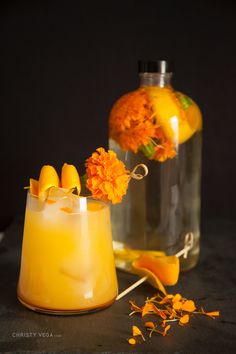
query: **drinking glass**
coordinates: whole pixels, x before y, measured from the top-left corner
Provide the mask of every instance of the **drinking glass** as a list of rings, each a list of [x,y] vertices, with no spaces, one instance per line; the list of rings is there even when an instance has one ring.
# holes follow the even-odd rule
[[[60,188],[52,188],[46,201],[42,201],[28,192],[26,207],[22,251],[20,273],[17,292],[19,301],[28,308],[40,312],[55,314],[74,314],[92,311],[107,307],[115,300],[118,290],[112,245],[112,241],[109,206],[103,202],[87,197],[79,197],[73,194],[68,194]]]

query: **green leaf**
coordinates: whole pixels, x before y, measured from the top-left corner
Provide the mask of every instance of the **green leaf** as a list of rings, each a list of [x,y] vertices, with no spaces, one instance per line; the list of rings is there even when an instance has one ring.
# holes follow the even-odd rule
[[[155,154],[155,151],[153,142],[149,142],[148,144],[144,146],[143,144],[139,149],[139,151],[140,151],[149,159],[153,159]]]
[[[180,102],[182,109],[187,110],[193,103],[192,99],[189,97],[179,92],[174,93]]]

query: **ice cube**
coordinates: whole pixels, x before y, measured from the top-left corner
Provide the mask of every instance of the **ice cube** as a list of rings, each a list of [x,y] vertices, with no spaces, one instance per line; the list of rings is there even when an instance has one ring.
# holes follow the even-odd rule
[[[68,190],[60,188],[52,187],[49,192],[47,198],[44,203],[44,208],[43,212],[45,217],[48,218],[54,218],[56,214],[63,212],[67,210],[72,210],[73,203],[72,199],[71,194]]]

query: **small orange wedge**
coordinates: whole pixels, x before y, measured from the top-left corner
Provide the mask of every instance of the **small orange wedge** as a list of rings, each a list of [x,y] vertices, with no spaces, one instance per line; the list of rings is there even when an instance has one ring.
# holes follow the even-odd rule
[[[77,194],[79,195],[81,191],[81,187],[80,178],[77,170],[75,166],[70,164],[64,163],[61,174],[61,180],[62,188],[68,189],[72,189],[76,188],[77,190]]]
[[[149,276],[149,280],[152,285],[159,288],[163,291],[160,287],[160,283],[167,286],[176,284],[178,280],[180,267],[179,266],[179,258],[175,256],[171,256],[155,257],[148,255],[142,255],[140,258],[132,263],[133,268],[136,273],[142,275],[142,276],[147,275]]]
[[[38,196],[38,186],[39,182],[37,180],[30,178],[30,194],[34,196]]]
[[[200,111],[196,104],[192,102],[192,103],[186,111],[181,106],[179,101],[176,97],[172,89],[168,88],[152,87],[146,87],[150,100],[151,100],[152,108],[157,118],[158,123],[160,124],[166,136],[172,143],[177,144],[175,143],[181,144],[185,142],[192,137],[192,136],[197,130],[201,130],[201,122],[202,120]],[[185,96],[184,95],[179,92],[179,95]]]
[[[41,169],[38,184],[38,195],[39,199],[45,200],[47,196],[48,192],[48,190],[52,187],[59,187],[59,178],[57,173],[53,166],[48,165],[44,165]]]

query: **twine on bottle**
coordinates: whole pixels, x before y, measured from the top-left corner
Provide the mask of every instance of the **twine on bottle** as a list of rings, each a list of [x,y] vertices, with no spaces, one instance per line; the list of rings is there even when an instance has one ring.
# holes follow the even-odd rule
[[[194,238],[194,234],[191,232],[190,232],[185,235],[184,244],[184,248],[174,255],[177,257],[181,257],[183,254],[183,258],[187,259],[186,258],[188,257],[188,253],[193,247]]]
[[[137,180],[141,180],[142,179],[146,176],[148,175],[148,167],[144,164],[138,164],[138,166],[137,164],[131,172],[130,172],[129,176],[130,180],[132,178]],[[138,168],[142,168],[144,173],[143,174],[139,173],[136,173],[136,172]]]

